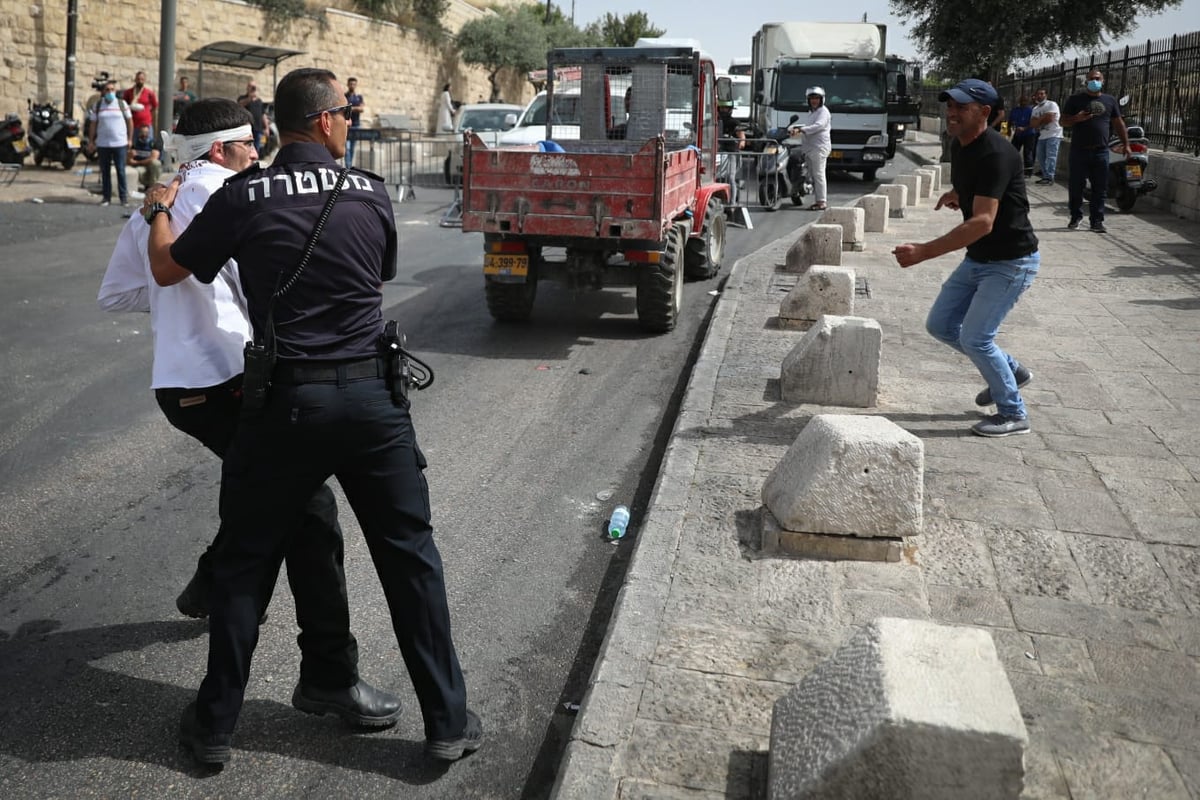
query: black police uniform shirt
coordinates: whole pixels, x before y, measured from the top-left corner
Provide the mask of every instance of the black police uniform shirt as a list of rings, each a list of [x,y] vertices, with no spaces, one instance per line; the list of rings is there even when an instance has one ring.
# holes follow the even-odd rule
[[[383,328],[381,283],[396,276],[397,238],[391,201],[382,178],[366,171],[351,168],[303,274],[288,291],[276,299],[273,312],[278,358],[329,361],[370,357],[377,352],[376,341]],[[229,258],[236,259],[255,335],[262,337],[270,296],[292,276],[341,168],[321,144],[305,142],[284,145],[268,169],[250,168],[230,178],[212,197],[170,248],[172,258],[202,282],[211,283]]]
[[[991,261],[1021,258],[1037,251],[1038,241],[1028,217],[1029,206],[1025,189],[1023,160],[1021,154],[1003,135],[991,128],[985,128],[982,134],[965,147],[955,138],[951,144],[952,182],[964,221],[972,216],[975,196],[999,199],[999,206],[991,231],[967,247],[967,256],[978,261]]]
[[[1115,98],[1108,94],[1092,95],[1085,91],[1069,96],[1062,109],[1062,115],[1066,117],[1089,109],[1092,102],[1099,102],[1105,107],[1105,112],[1085,121],[1077,122],[1071,127],[1071,148],[1099,149],[1107,148],[1111,132],[1111,123],[1112,119],[1121,117],[1119,104]]]

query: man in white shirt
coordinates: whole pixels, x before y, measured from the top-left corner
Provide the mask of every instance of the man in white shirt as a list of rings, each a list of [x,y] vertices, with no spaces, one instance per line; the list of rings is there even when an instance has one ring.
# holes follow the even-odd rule
[[[163,187],[148,190],[143,215],[134,215],[122,230],[102,282],[97,301],[106,311],[150,311],[154,343],[152,384],[159,406],[173,426],[191,435],[223,459],[232,439],[240,417],[244,344],[253,338],[236,262],[230,260],[210,285],[189,276],[162,287],[154,278],[148,258],[149,219],[166,212],[176,235],[182,232],[226,179],[257,163],[249,112],[232,101],[213,98],[190,104],[181,115],[174,135],[166,134],[163,148],[178,155],[181,186],[170,210],[155,202]],[[352,725],[370,728],[387,728],[399,720],[399,699],[360,680],[357,670],[357,644],[351,633],[343,561],[344,546],[333,492],[324,484],[305,506],[301,535],[286,554],[287,574],[295,598],[302,656],[300,681],[292,697],[293,706],[312,714],[334,713]],[[189,617],[207,617],[212,553],[220,547],[226,532],[222,528],[199,562],[194,576],[175,602],[180,612]],[[278,575],[269,576],[272,587]]]
[[[112,169],[116,170],[119,201],[123,206],[127,204],[128,193],[125,169],[128,151],[133,138],[132,113],[127,103],[116,95],[114,81],[108,81],[100,98],[88,111],[88,151],[99,155],[99,165],[102,181],[102,205],[108,206],[112,199]]]
[[[1059,122],[1060,110],[1056,102],[1047,99],[1047,91],[1043,88],[1038,88],[1034,94],[1034,106],[1030,123],[1031,128],[1039,130],[1039,136],[1036,148],[1036,158],[1041,170],[1041,177],[1035,184],[1044,185],[1054,184],[1057,158],[1063,135],[1063,130]]]
[[[799,127],[804,136],[801,151],[804,156],[809,177],[813,182],[815,202],[810,206],[810,210],[825,210],[827,198],[826,166],[827,159],[831,151],[831,114],[825,105],[825,92],[821,86],[807,88],[806,93],[810,109],[807,120]]]

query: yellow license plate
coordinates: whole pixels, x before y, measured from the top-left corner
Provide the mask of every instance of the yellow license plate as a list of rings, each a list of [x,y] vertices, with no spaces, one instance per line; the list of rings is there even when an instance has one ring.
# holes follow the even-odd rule
[[[67,136],[67,143],[69,147],[77,149],[81,147],[81,141],[80,137],[74,136]]]
[[[843,159],[843,151],[831,151],[828,157],[831,160],[839,160]]]
[[[17,153],[23,153],[26,149],[26,143],[25,138],[21,137],[13,140],[13,145],[12,143],[13,150]]]
[[[1142,169],[1140,165],[1136,164],[1132,164],[1130,165],[1126,165],[1126,178],[1129,180],[1140,180],[1142,177]]]
[[[524,277],[528,275],[528,255],[493,254],[484,254],[484,274],[505,276]]]

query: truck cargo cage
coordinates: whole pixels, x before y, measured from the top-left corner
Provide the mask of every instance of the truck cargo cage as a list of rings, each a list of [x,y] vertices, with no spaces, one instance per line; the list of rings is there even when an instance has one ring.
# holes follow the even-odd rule
[[[694,101],[700,74],[698,54],[689,47],[636,48],[564,48],[550,51],[547,85],[548,107],[546,138],[550,140],[555,125],[579,125],[579,140],[602,140],[635,142],[638,146],[654,136],[662,135],[669,149],[682,145],[695,144],[700,112]]]

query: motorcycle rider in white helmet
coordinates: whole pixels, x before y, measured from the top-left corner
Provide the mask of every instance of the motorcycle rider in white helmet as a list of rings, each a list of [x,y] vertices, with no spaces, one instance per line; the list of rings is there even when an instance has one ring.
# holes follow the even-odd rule
[[[827,189],[825,170],[827,159],[831,151],[831,114],[825,105],[825,92],[821,86],[813,86],[806,89],[809,111],[806,121],[798,127],[804,136],[801,151],[804,157],[808,175],[813,184],[815,201],[808,210],[822,210],[826,209]]]

